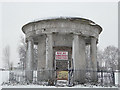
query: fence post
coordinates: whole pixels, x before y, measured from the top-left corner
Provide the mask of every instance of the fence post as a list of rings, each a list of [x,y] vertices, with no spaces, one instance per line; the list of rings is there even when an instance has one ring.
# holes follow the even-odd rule
[[[116,72],[112,71],[113,77],[112,76],[113,80],[113,85],[115,85],[115,77],[114,73]]]
[[[101,84],[103,87],[103,71],[101,69]]]

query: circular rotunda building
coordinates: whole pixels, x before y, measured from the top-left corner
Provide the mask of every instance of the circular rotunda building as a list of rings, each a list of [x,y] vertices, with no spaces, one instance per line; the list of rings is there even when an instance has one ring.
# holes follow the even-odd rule
[[[38,54],[37,52],[38,57],[37,64],[36,63],[37,73],[37,81],[48,81],[55,82],[58,80],[66,80],[70,83],[78,82],[79,83],[85,83],[86,73],[88,61],[86,59],[86,46],[89,46],[90,54],[90,64],[91,64],[89,68],[92,72],[92,73],[91,77],[93,81],[97,81],[97,46],[99,34],[101,33],[102,29],[101,27],[92,21],[87,19],[76,17],[61,17],[57,18],[54,18],[44,19],[28,23],[22,27],[22,31],[23,31],[26,37],[27,48],[26,59],[25,72],[26,70],[26,79],[29,81],[33,81],[33,73],[34,69],[33,65],[34,59],[34,55],[33,50],[35,45],[37,46]]]

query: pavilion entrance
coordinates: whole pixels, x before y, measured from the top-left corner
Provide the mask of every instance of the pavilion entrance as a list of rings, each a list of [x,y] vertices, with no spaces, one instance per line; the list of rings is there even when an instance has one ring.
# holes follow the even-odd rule
[[[70,80],[70,70],[72,67],[72,48],[70,47],[54,47],[54,64],[55,72],[56,82],[64,80],[65,82],[66,80],[68,84]]]

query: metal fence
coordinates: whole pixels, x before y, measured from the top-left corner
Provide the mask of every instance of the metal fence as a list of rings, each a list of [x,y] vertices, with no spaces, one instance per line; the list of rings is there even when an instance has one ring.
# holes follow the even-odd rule
[[[93,84],[95,85],[98,86],[96,85],[103,86],[107,86],[105,87],[112,86],[119,86],[118,79],[117,80],[118,76],[118,72],[119,74],[120,72],[116,71],[98,71],[96,72],[97,74],[97,82]],[[8,84],[9,85],[18,85],[16,84],[23,85],[27,85],[31,84],[27,81],[25,74],[25,71],[21,71],[19,70],[17,71],[3,71],[5,72],[9,72],[7,76],[8,78],[9,76],[9,79],[3,82],[2,85]],[[42,81],[38,81],[37,74],[38,74],[38,71],[33,71],[33,79],[32,84],[37,85],[49,85],[49,80]],[[93,83],[92,81],[91,83],[91,78],[90,74],[91,72],[95,72],[96,71],[92,71],[88,70],[86,72],[85,80],[86,82],[84,84],[88,83],[92,85]],[[74,78],[74,77],[73,73],[75,72],[73,71],[68,71],[69,73],[69,77],[67,78],[71,78],[69,79],[68,80],[68,84],[66,85],[70,84],[71,81],[69,80],[73,78]],[[55,77],[54,81],[54,85],[56,85],[56,79],[57,81],[56,77],[57,78],[55,75],[54,79]],[[75,84],[73,84],[74,82],[73,80],[72,84],[72,86],[75,85],[77,85],[77,83]],[[3,74],[3,78],[7,78],[4,76]],[[53,72],[56,72],[54,69]],[[44,71],[39,71],[39,72],[43,72]],[[46,72],[48,72],[47,69]],[[78,71],[81,72],[81,70]],[[71,72],[72,72],[73,72],[72,74]]]

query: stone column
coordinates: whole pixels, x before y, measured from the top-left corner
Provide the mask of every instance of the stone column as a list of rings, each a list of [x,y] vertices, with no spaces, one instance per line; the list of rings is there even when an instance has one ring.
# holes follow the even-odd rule
[[[37,80],[40,81],[45,81],[46,79],[46,74],[45,76],[46,72],[45,74],[46,66],[46,36],[44,35],[40,36],[38,38],[38,60],[37,73]]]
[[[91,62],[92,66],[91,64],[93,70],[92,75],[92,81],[95,82],[97,81],[97,46],[96,41],[97,39],[93,37],[91,37],[91,41],[90,50],[90,56],[91,60],[92,64]]]
[[[31,37],[28,38],[27,46],[26,59],[26,79],[31,83],[33,80],[33,47],[34,45],[33,38]]]
[[[80,83],[84,83],[85,81],[86,67],[85,52],[85,42],[84,38],[78,35],[74,35],[73,43],[72,48],[72,53],[73,57],[72,55],[74,67],[74,82]]]
[[[46,42],[46,68],[48,71],[48,75],[47,73],[48,77],[47,76],[48,80],[53,80],[54,76],[53,78],[53,38],[52,33],[48,33],[47,35]]]

